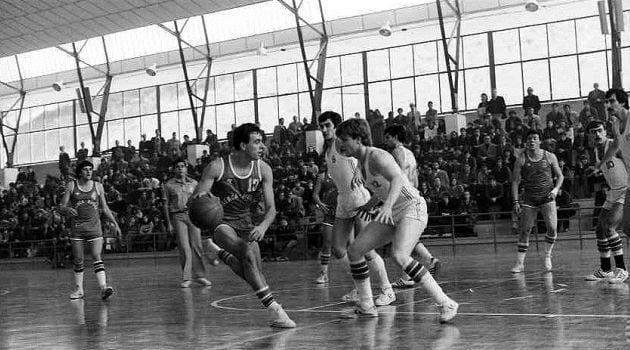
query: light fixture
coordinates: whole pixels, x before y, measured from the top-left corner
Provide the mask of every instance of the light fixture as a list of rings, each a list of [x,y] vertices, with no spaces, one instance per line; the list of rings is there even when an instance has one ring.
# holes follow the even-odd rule
[[[157,64],[155,63],[150,66],[145,68],[145,71],[147,75],[151,76],[155,76],[157,73]]]
[[[266,56],[267,54],[267,50],[264,46],[263,42],[261,41],[258,48],[257,49],[257,55],[260,56]]]
[[[392,32],[392,29],[389,22],[386,23],[386,24],[382,26],[379,30],[379,34],[382,36],[388,37],[391,36]]]
[[[52,88],[56,91],[58,92],[63,88],[64,84],[65,83],[61,80],[56,82],[55,81],[52,85]]]
[[[535,12],[541,7],[538,2],[537,0],[528,0],[525,5],[525,9],[530,12]]]

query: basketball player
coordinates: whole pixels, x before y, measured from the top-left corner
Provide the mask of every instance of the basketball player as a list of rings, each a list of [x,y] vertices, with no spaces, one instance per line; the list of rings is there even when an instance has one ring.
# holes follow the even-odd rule
[[[214,160],[205,168],[201,180],[193,194],[193,198],[209,194],[219,198],[223,207],[224,214],[222,223],[215,229],[214,238],[218,246],[210,245],[211,249],[215,250],[220,259],[252,287],[256,295],[271,314],[271,327],[293,328],[297,325],[291,320],[282,307],[274,298],[263,274],[259,246],[259,242],[275,219],[276,211],[272,186],[273,176],[270,166],[260,159],[264,150],[261,131],[254,123],[245,123],[235,129],[232,138],[232,151],[228,156]],[[256,225],[253,221],[252,212],[263,199],[266,211],[263,221]]]
[[[336,130],[339,143],[340,153],[347,157],[352,157],[358,160],[367,187],[373,194],[370,200],[358,209],[362,212],[374,214],[374,218],[348,248],[348,254],[350,261],[353,280],[359,294],[360,300],[353,314],[360,317],[377,317],[378,313],[374,305],[369,280],[369,270],[365,257],[366,252],[392,242],[392,256],[396,264],[428,293],[438,305],[440,314],[440,322],[447,322],[457,315],[458,304],[446,295],[425,267],[411,257],[412,250],[419,239],[428,221],[428,215],[425,201],[407,179],[391,154],[383,150],[369,146],[369,127],[360,120],[350,119],[340,124]],[[382,205],[374,211],[374,206],[382,201]]]
[[[520,216],[520,233],[518,241],[517,264],[511,269],[512,273],[524,273],[524,261],[528,249],[530,233],[536,221],[537,214],[540,210],[546,225],[547,231],[545,238],[546,243],[544,265],[546,271],[552,271],[551,253],[557,237],[557,211],[555,199],[562,184],[564,178],[556,157],[554,154],[540,148],[541,140],[541,133],[537,130],[529,130],[526,135],[525,151],[515,159],[512,186],[512,192],[514,200],[514,212]],[[523,188],[522,195],[519,202],[519,187],[522,181]],[[555,185],[553,180],[554,176],[556,180]]]
[[[203,260],[203,252],[200,229],[193,225],[188,214],[187,203],[197,184],[197,181],[187,176],[187,165],[184,159],[176,159],[173,164],[175,176],[168,180],[163,186],[163,191],[164,209],[167,227],[169,233],[176,232],[179,252],[179,256],[180,264],[183,270],[183,279],[180,285],[183,289],[191,286],[193,274],[195,275],[195,281],[200,284],[207,287],[211,286],[211,282],[205,278],[206,270]]]
[[[366,226],[367,222],[359,216],[358,208],[366,203],[370,197],[369,193],[362,184],[362,179],[356,159],[340,154],[338,141],[335,134],[336,128],[341,122],[341,117],[337,112],[328,111],[321,114],[318,118],[319,125],[325,139],[325,157],[328,171],[334,182],[338,192],[337,203],[333,228],[332,251],[336,258],[342,260],[342,266],[350,271],[350,265],[347,254],[347,248],[354,238]],[[377,279],[380,284],[380,293],[375,302],[377,306],[389,305],[397,299],[389,281],[383,259],[373,250],[367,250],[366,258],[377,275]],[[343,301],[358,301],[358,292],[354,290],[342,297]],[[371,143],[371,139],[367,142]]]
[[[331,245],[334,220],[334,213],[337,203],[337,191],[334,183],[327,169],[326,163],[323,163],[316,181],[313,192],[313,198],[315,205],[324,213],[324,219],[322,224],[324,227],[324,234],[321,251],[319,255],[320,265],[320,273],[315,282],[318,284],[323,284],[328,283],[328,267],[331,255]]]
[[[406,133],[405,128],[401,125],[395,124],[386,128],[384,132],[385,145],[390,148],[393,156],[396,162],[400,167],[407,178],[414,188],[418,188],[418,173],[416,159],[412,152],[403,145],[406,139]],[[435,258],[422,243],[418,242],[413,251],[420,258],[423,265],[428,267],[428,270],[435,279],[440,265],[439,259]],[[402,278],[391,284],[395,288],[404,288],[413,287],[415,283],[407,275],[403,274]]]
[[[604,123],[600,121],[593,121],[588,126],[588,132],[593,135],[596,146],[594,150],[596,162],[599,166],[597,170],[601,171],[609,187],[605,202],[599,216],[599,224],[596,230],[597,238],[597,246],[600,253],[600,269],[586,277],[586,281],[598,281],[607,280],[611,283],[623,283],[628,276],[623,257],[623,242],[616,229],[622,219],[627,187],[628,174],[620,152],[616,153],[612,158],[604,162],[599,162],[614,141],[606,137],[606,131]],[[616,272],[612,271],[611,252],[614,257]]]
[[[68,181],[64,195],[59,206],[60,212],[71,218],[71,241],[74,260],[74,271],[75,289],[70,296],[70,299],[80,299],[84,297],[83,281],[84,263],[84,242],[87,242],[93,259],[93,267],[101,292],[101,298],[106,301],[113,293],[113,287],[107,286],[104,263],[102,259],[103,237],[99,209],[101,209],[106,218],[113,222],[116,235],[120,235],[120,229],[114,217],[107,204],[103,187],[99,182],[92,180],[93,166],[91,162],[84,160],[77,165],[75,173],[78,179]]]

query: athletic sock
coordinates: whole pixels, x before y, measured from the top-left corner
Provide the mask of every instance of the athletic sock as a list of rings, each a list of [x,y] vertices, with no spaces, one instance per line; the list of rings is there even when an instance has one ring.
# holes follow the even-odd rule
[[[605,239],[597,239],[597,247],[600,254],[600,264],[602,271],[607,272],[611,271],[612,266],[611,265],[611,253],[608,242],[608,239],[604,238]]]
[[[364,260],[355,262],[351,262],[350,267],[352,275],[353,281],[358,292],[359,296],[359,305],[365,308],[369,308],[374,306],[373,297],[370,283],[369,274],[369,269],[366,261]]]
[[[238,259],[232,254],[222,249],[218,251],[217,255],[221,261],[223,261],[226,265],[231,266],[232,263],[238,263]]]
[[[623,242],[621,238],[618,234],[616,234],[608,239],[609,248],[614,258],[616,268],[626,269],[623,257]]]
[[[266,286],[255,292],[255,294],[259,299],[265,308],[267,308],[276,302],[268,286]]]
[[[332,255],[328,254],[320,253],[319,257],[320,261],[321,270],[323,273],[327,273],[328,271],[328,267],[331,256]]]
[[[80,271],[75,270],[74,273],[75,288],[78,290],[84,291],[83,290],[83,279],[84,273],[82,268]]]
[[[99,286],[101,289],[105,289],[107,286],[106,282],[106,278],[104,264],[102,260],[98,260],[100,261],[95,261],[93,264],[94,270]]]
[[[436,303],[441,304],[449,299],[434,279],[428,272],[426,268],[417,261],[410,257],[404,268],[404,272],[412,279],[417,283],[421,285],[434,300]]]
[[[374,271],[377,277],[380,288],[384,290],[390,288],[391,288],[388,277],[384,261],[380,255],[375,253],[374,258],[368,260],[369,268]]]

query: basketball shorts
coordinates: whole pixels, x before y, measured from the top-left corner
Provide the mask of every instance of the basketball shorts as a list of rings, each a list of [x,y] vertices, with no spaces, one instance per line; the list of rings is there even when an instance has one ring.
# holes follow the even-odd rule
[[[521,205],[533,208],[537,208],[547,203],[554,201],[554,200],[551,196],[547,195],[541,196],[530,196],[526,195],[521,198],[523,199],[522,200]]]
[[[339,193],[337,199],[337,203],[335,215],[336,218],[345,219],[354,218],[358,213],[358,208],[368,202],[370,198],[370,194],[365,188],[361,188],[361,189],[350,192],[344,193]]]
[[[421,229],[418,231],[422,232],[426,228],[428,221],[428,214],[426,202],[424,198],[420,198],[410,202],[403,206],[399,207],[395,206],[392,210],[392,216],[395,225],[399,224],[403,219],[410,219],[419,221],[421,225]]]
[[[622,188],[613,189],[609,189],[606,194],[606,200],[603,206],[604,209],[610,210],[613,206],[614,204],[618,203],[624,206],[627,188],[628,187],[620,187]]]
[[[73,240],[77,240],[90,241],[96,239],[103,238],[102,230],[101,230],[99,225],[99,230],[92,230],[88,231],[82,230],[75,230],[73,229],[71,233],[71,239]]]
[[[255,225],[243,225],[242,223],[238,222],[223,221],[222,223],[218,225],[215,229],[215,233],[221,229],[225,229],[225,228],[233,230],[238,236],[240,238],[247,241],[249,236],[251,232]]]

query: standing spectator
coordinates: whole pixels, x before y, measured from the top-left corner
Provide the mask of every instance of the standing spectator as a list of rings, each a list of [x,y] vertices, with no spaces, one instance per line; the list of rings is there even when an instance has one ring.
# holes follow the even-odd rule
[[[300,122],[298,117],[297,116],[293,116],[293,121],[289,124],[288,129],[288,133],[292,142],[296,141],[298,136],[302,131],[304,127],[304,125]]]
[[[153,155],[160,156],[161,156],[165,155],[166,149],[166,143],[163,137],[161,137],[161,133],[159,129],[155,129],[155,135],[151,140],[151,142],[153,146]]]
[[[431,119],[434,123],[436,120],[438,112],[433,107],[433,102],[431,101],[429,101],[427,105],[428,105],[428,109],[425,113],[425,122],[428,123]]]
[[[136,148],[132,145],[132,141],[130,140],[127,141],[127,146],[124,150],[124,157],[125,161],[130,162],[132,161],[136,153]]]
[[[386,128],[394,124],[395,122],[394,114],[393,111],[389,111],[388,113],[388,117],[385,120],[385,126]],[[401,110],[402,112],[402,109]]]
[[[523,101],[522,107],[524,111],[531,107],[534,111],[534,114],[538,114],[539,111],[541,107],[541,104],[539,100],[538,96],[533,94],[533,89],[532,87],[528,87],[526,96],[524,96]]]
[[[279,118],[279,124],[275,126],[273,133],[273,139],[277,141],[280,145],[284,144],[286,140],[287,142],[287,130],[285,126],[284,125],[284,118]]]
[[[65,147],[62,145],[63,146],[59,146],[59,152],[60,150],[59,157],[58,166],[61,173],[65,178],[70,172],[71,162],[71,160],[69,156],[65,151]]]
[[[177,158],[181,156],[181,142],[176,138],[177,134],[176,132],[172,132],[172,138],[167,141],[166,148],[166,154],[170,156],[175,156],[175,158]]]
[[[397,110],[397,114],[394,118],[394,123],[401,125],[406,127],[408,123],[407,118],[407,116],[402,112],[404,112],[403,108],[398,108]]]
[[[200,230],[191,223],[187,209],[187,203],[198,182],[187,176],[187,168],[186,163],[183,159],[179,159],[174,162],[175,176],[166,182],[163,188],[164,211],[169,233],[174,230],[177,236],[180,260],[180,264],[183,270],[183,280],[181,283],[181,288],[190,288],[194,276],[195,281],[205,286],[210,286],[212,283],[205,278],[206,270],[202,260],[203,254]]]
[[[597,111],[597,116],[600,120],[605,121],[607,120],[607,117],[605,105],[605,92],[599,89],[599,84],[594,82],[593,86],[593,90],[589,92],[588,97],[588,101],[591,107]]]
[[[87,160],[89,151],[87,150],[89,149],[85,148],[85,144],[83,141],[80,143],[80,147],[81,147],[76,153],[77,161],[80,162],[84,160]]]
[[[478,107],[477,111],[478,115],[484,115],[487,113],[488,101],[488,97],[486,93],[482,93],[480,96],[481,101],[480,102],[478,105]]]
[[[368,114],[367,122],[369,123],[372,140],[372,144],[375,146],[381,146],[384,142],[383,138],[384,138],[385,121],[380,111],[377,109]]]
[[[505,127],[505,119],[507,118],[506,111],[506,104],[504,98],[498,94],[497,89],[493,88],[491,91],[491,98],[488,102],[488,105],[486,109],[486,112],[492,115],[493,120],[499,121],[501,124],[501,128],[504,129]]]
[[[139,144],[140,155],[144,157],[149,158],[153,153],[153,144],[152,142],[147,140],[147,136],[146,134],[142,134],[141,136],[141,140]]]
[[[408,129],[412,131],[416,135],[422,123],[420,111],[417,110],[415,103],[411,102],[409,106],[410,110],[407,114]]]

